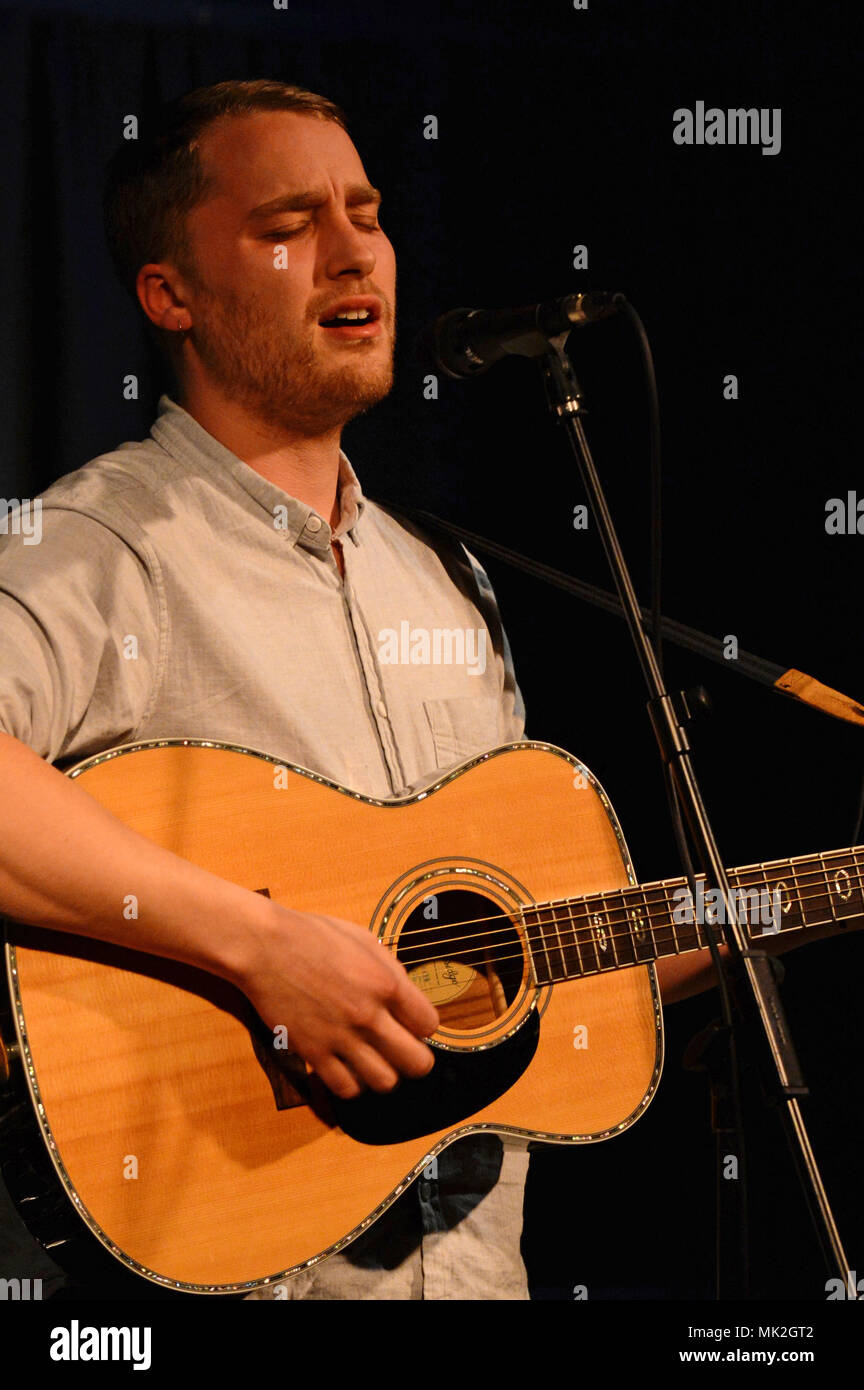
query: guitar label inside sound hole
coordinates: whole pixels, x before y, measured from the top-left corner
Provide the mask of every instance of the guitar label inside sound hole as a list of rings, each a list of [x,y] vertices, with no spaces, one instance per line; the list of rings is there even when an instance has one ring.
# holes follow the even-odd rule
[[[503,912],[499,904],[479,893],[461,889],[444,889],[425,898],[406,918],[401,927],[396,953],[415,985],[421,989],[438,1011],[443,1029],[466,1032],[489,1024],[507,1012],[521,990],[526,968],[522,941],[512,918]]]

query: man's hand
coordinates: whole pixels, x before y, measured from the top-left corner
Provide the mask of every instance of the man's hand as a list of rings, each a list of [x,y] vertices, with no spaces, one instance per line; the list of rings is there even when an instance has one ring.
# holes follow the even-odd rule
[[[437,1011],[409,978],[402,964],[363,927],[343,919],[295,912],[265,899],[268,920],[256,937],[252,953],[234,979],[270,1030],[284,1025],[291,1047],[312,1067],[323,1083],[341,1099],[353,1099],[367,1086],[378,1092],[391,1091],[401,1076],[420,1077],[431,1071],[435,1054],[419,1039],[432,1033],[439,1023]]]
[[[20,922],[97,939],[182,962],[230,981],[244,992],[269,1028],[284,1025],[291,1045],[339,1098],[353,1098],[366,1086],[386,1093],[403,1076],[420,1077],[432,1069],[435,1054],[420,1040],[438,1027],[438,1015],[393,955],[360,926],[340,919],[298,913],[203,869],[133,831],[71,780],[14,737],[0,732],[0,786],[3,792],[3,833],[0,837],[0,912]],[[139,916],[129,921],[121,908],[130,891],[145,905]]]

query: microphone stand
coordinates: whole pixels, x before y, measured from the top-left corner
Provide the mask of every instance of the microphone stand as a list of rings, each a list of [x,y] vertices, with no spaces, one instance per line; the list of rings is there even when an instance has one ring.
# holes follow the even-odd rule
[[[774,663],[739,648],[734,662],[723,655],[723,641],[661,614],[656,634],[652,612],[647,607],[640,606],[643,623],[653,634],[721,665],[825,714],[864,727],[864,705],[802,671]],[[459,541],[472,552],[477,551],[573,595],[583,601],[622,620],[626,617],[619,601],[614,594],[523,555],[501,544],[417,507],[382,496],[376,489],[375,502],[427,530],[440,532]],[[705,713],[709,712],[705,696],[695,696],[703,701]]]
[[[772,959],[763,951],[749,947],[692,765],[686,727],[689,715],[686,700],[670,695],[664,685],[653,648],[643,629],[638,602],[584,431],[582,393],[571,361],[563,348],[570,330],[552,338],[537,331],[533,344],[521,342],[517,355],[538,356],[551,412],[566,427],[649,693],[648,709],[661,757],[671,776],[709,887],[720,891],[729,958],[725,968],[717,947],[717,918],[704,924],[721,988],[728,986],[734,1030],[718,1025],[702,1053],[711,1078],[718,1164],[727,1156],[736,1127],[734,1115],[738,1090],[737,1051],[756,1057],[766,1096],[779,1107],[789,1147],[827,1264],[854,1298],[848,1263],[801,1114],[798,1098],[808,1093],[793,1046],[774,977]],[[718,1298],[747,1297],[747,1255],[743,1174],[725,1181],[717,1170],[718,1208],[717,1280]],[[698,900],[691,880],[691,895],[694,912]]]

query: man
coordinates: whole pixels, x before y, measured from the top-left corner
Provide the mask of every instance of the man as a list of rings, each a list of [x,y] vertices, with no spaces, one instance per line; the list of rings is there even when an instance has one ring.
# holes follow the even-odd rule
[[[0,869],[0,906],[14,917],[128,944],[198,965],[240,985],[268,1026],[286,1025],[293,1045],[339,1097],[392,1089],[400,1076],[423,1076],[435,1059],[423,1039],[437,1024],[436,1010],[360,924],[296,914],[174,859],[119,825],[54,768],[115,744],[163,736],[205,737],[256,747],[377,798],[398,796],[483,748],[523,736],[521,704],[489,584],[462,552],[437,550],[366,500],[339,443],[343,425],[390,390],[395,327],[395,258],[377,217],[378,200],[334,105],[301,90],[260,82],[226,84],[189,96],[168,112],[159,132],[120,153],[110,172],[105,208],[111,252],[173,362],[179,402],[163,397],[151,440],[119,449],[62,479],[44,494],[40,545],[9,536],[0,559],[0,755],[13,818]],[[289,1297],[528,1297],[519,1244],[526,1151],[484,1136],[454,1146],[360,1242],[288,1284]],[[483,637],[484,662],[417,667],[384,663],[376,634],[405,620],[413,627],[461,629]],[[117,908],[134,882],[142,905],[138,921],[126,922]]]
[[[150,439],[122,447],[61,479],[43,494],[41,544],[8,535],[0,552],[0,777],[6,792],[6,825],[0,848],[0,909],[20,920],[131,946],[203,968],[240,986],[269,1027],[285,1025],[293,1047],[339,1097],[382,1091],[431,1069],[436,1011],[362,924],[300,914],[186,863],[120,824],[57,769],[113,745],[161,737],[207,738],[259,748],[372,797],[399,797],[480,750],[523,737],[523,711],[493,597],[482,570],[465,553],[436,546],[367,500],[339,444],[342,427],[390,390],[395,326],[395,259],[378,219],[378,196],[332,102],[278,82],[226,83],[188,95],[169,111],[159,131],[126,149],[112,167],[105,204],[114,261],[174,364],[176,399],[163,396]],[[484,1135],[453,1144],[362,1239],[286,1283],[291,1298],[528,1298],[519,1243],[526,1147]],[[406,620],[415,628],[472,631],[489,654],[483,666],[388,664],[376,648],[377,634]],[[710,966],[695,955],[663,963],[663,987],[679,996],[710,984]],[[126,920],[121,906],[131,890],[142,904],[137,921]]]

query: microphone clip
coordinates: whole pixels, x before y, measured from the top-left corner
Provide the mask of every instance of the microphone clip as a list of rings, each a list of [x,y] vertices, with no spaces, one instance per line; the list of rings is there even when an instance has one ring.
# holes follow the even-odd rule
[[[582,392],[571,360],[564,348],[570,329],[554,337],[545,338],[543,358],[540,364],[547,403],[551,413],[562,423],[565,419],[587,414],[587,408],[584,404]]]

